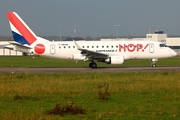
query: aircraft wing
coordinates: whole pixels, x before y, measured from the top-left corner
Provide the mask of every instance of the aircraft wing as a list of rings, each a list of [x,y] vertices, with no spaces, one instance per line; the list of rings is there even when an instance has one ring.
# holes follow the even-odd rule
[[[109,55],[101,53],[100,53],[93,51],[85,49],[82,49],[77,43],[77,42],[73,40],[75,45],[77,48],[77,49],[81,51],[81,54],[85,55],[86,57],[95,58],[107,58]]]
[[[77,49],[81,51],[81,54],[83,54],[87,56],[87,57],[90,56],[94,58],[105,58],[109,56],[106,54],[100,53],[93,51],[92,51],[85,49]]]

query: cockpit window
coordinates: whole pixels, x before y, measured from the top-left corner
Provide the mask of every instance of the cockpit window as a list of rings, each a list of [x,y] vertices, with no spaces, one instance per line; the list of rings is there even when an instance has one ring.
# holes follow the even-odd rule
[[[160,47],[168,47],[164,44],[159,44]]]

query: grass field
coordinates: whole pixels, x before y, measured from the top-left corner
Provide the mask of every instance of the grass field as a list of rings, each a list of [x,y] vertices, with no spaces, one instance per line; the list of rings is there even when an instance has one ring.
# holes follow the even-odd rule
[[[37,56],[20,56],[18,57],[14,56],[9,56],[5,57],[1,56],[0,59],[0,67],[9,67],[13,66],[28,67],[87,67],[89,63],[90,62],[78,61],[76,64],[76,61],[66,60],[62,60],[50,58],[41,57]],[[111,65],[103,63],[97,63],[99,67],[100,66],[151,66],[151,60],[128,60],[123,63],[125,64],[119,65]],[[160,60],[156,62],[157,66],[180,66],[180,57],[176,57],[172,58],[164,59],[158,59]]]
[[[62,120],[77,119],[85,119],[89,120],[94,119],[100,120],[109,119],[128,119],[126,120],[133,119],[180,119],[180,72],[159,72],[155,73],[151,72],[133,73],[82,73],[71,73],[37,74],[24,73],[10,74],[0,74],[0,119],[5,120],[27,120],[46,119],[54,120],[58,119]],[[35,66],[43,67],[80,66],[87,66],[89,62],[78,62],[77,64],[73,61],[60,60],[38,57],[26,56],[28,57],[0,57],[0,67],[17,66],[28,67]],[[74,103],[75,106],[79,106],[87,111],[85,114],[81,114],[73,115],[69,114],[61,115],[50,115],[46,114],[46,111],[51,110],[59,103],[61,107],[70,103]],[[162,59],[157,62],[157,66],[180,66],[179,58],[173,58],[169,59]],[[149,60],[132,60],[124,63],[123,66],[148,66],[152,62]],[[108,92],[108,100],[103,100],[99,99],[100,93],[104,93],[104,91]],[[100,66],[104,66],[107,64],[97,64]],[[110,85],[104,88],[103,84]]]
[[[159,73],[91,73],[70,73],[48,74],[0,74],[0,119],[5,119],[9,120],[16,119],[16,120],[23,119],[101,119],[99,120],[108,119],[176,119],[180,119],[180,73],[159,72]],[[45,114],[46,111],[54,108],[56,104],[65,105],[70,102],[72,102],[76,105],[81,107],[86,110],[86,114],[70,115],[68,114],[63,116],[59,115],[49,115]],[[110,95],[108,100],[98,100],[99,90],[99,85],[103,85],[104,83],[109,84],[108,91]],[[102,88],[101,87],[102,91],[106,88]]]

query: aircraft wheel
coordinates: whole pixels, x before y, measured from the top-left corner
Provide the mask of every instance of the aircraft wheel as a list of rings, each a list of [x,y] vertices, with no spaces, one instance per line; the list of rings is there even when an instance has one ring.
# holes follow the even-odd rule
[[[152,67],[156,67],[156,64],[152,64]]]
[[[97,68],[97,64],[96,63],[92,63],[92,68]]]
[[[156,66],[155,62],[159,60],[157,58],[153,58],[155,59],[152,59],[152,65],[150,66],[155,67],[156,67]]]
[[[89,63],[89,67],[92,68],[92,64],[94,63]]]

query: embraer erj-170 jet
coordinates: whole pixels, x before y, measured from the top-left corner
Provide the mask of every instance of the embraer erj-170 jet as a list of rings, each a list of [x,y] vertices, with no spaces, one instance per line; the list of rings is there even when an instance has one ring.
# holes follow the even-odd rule
[[[152,67],[156,67],[156,66],[155,62],[160,58],[167,58],[176,56],[177,54],[176,52],[165,45],[159,42],[151,41],[50,41],[40,37],[35,34],[20,17],[16,12],[7,12],[8,18],[14,39],[14,42],[10,42],[10,45],[5,46],[5,48],[8,48],[12,50],[15,50],[31,54],[35,54],[37,55],[56,58],[72,60],[77,60],[90,61],[89,66],[89,67],[94,68],[98,67],[97,66],[96,62],[104,62],[108,64],[123,64],[125,60],[136,59],[152,59]]]

